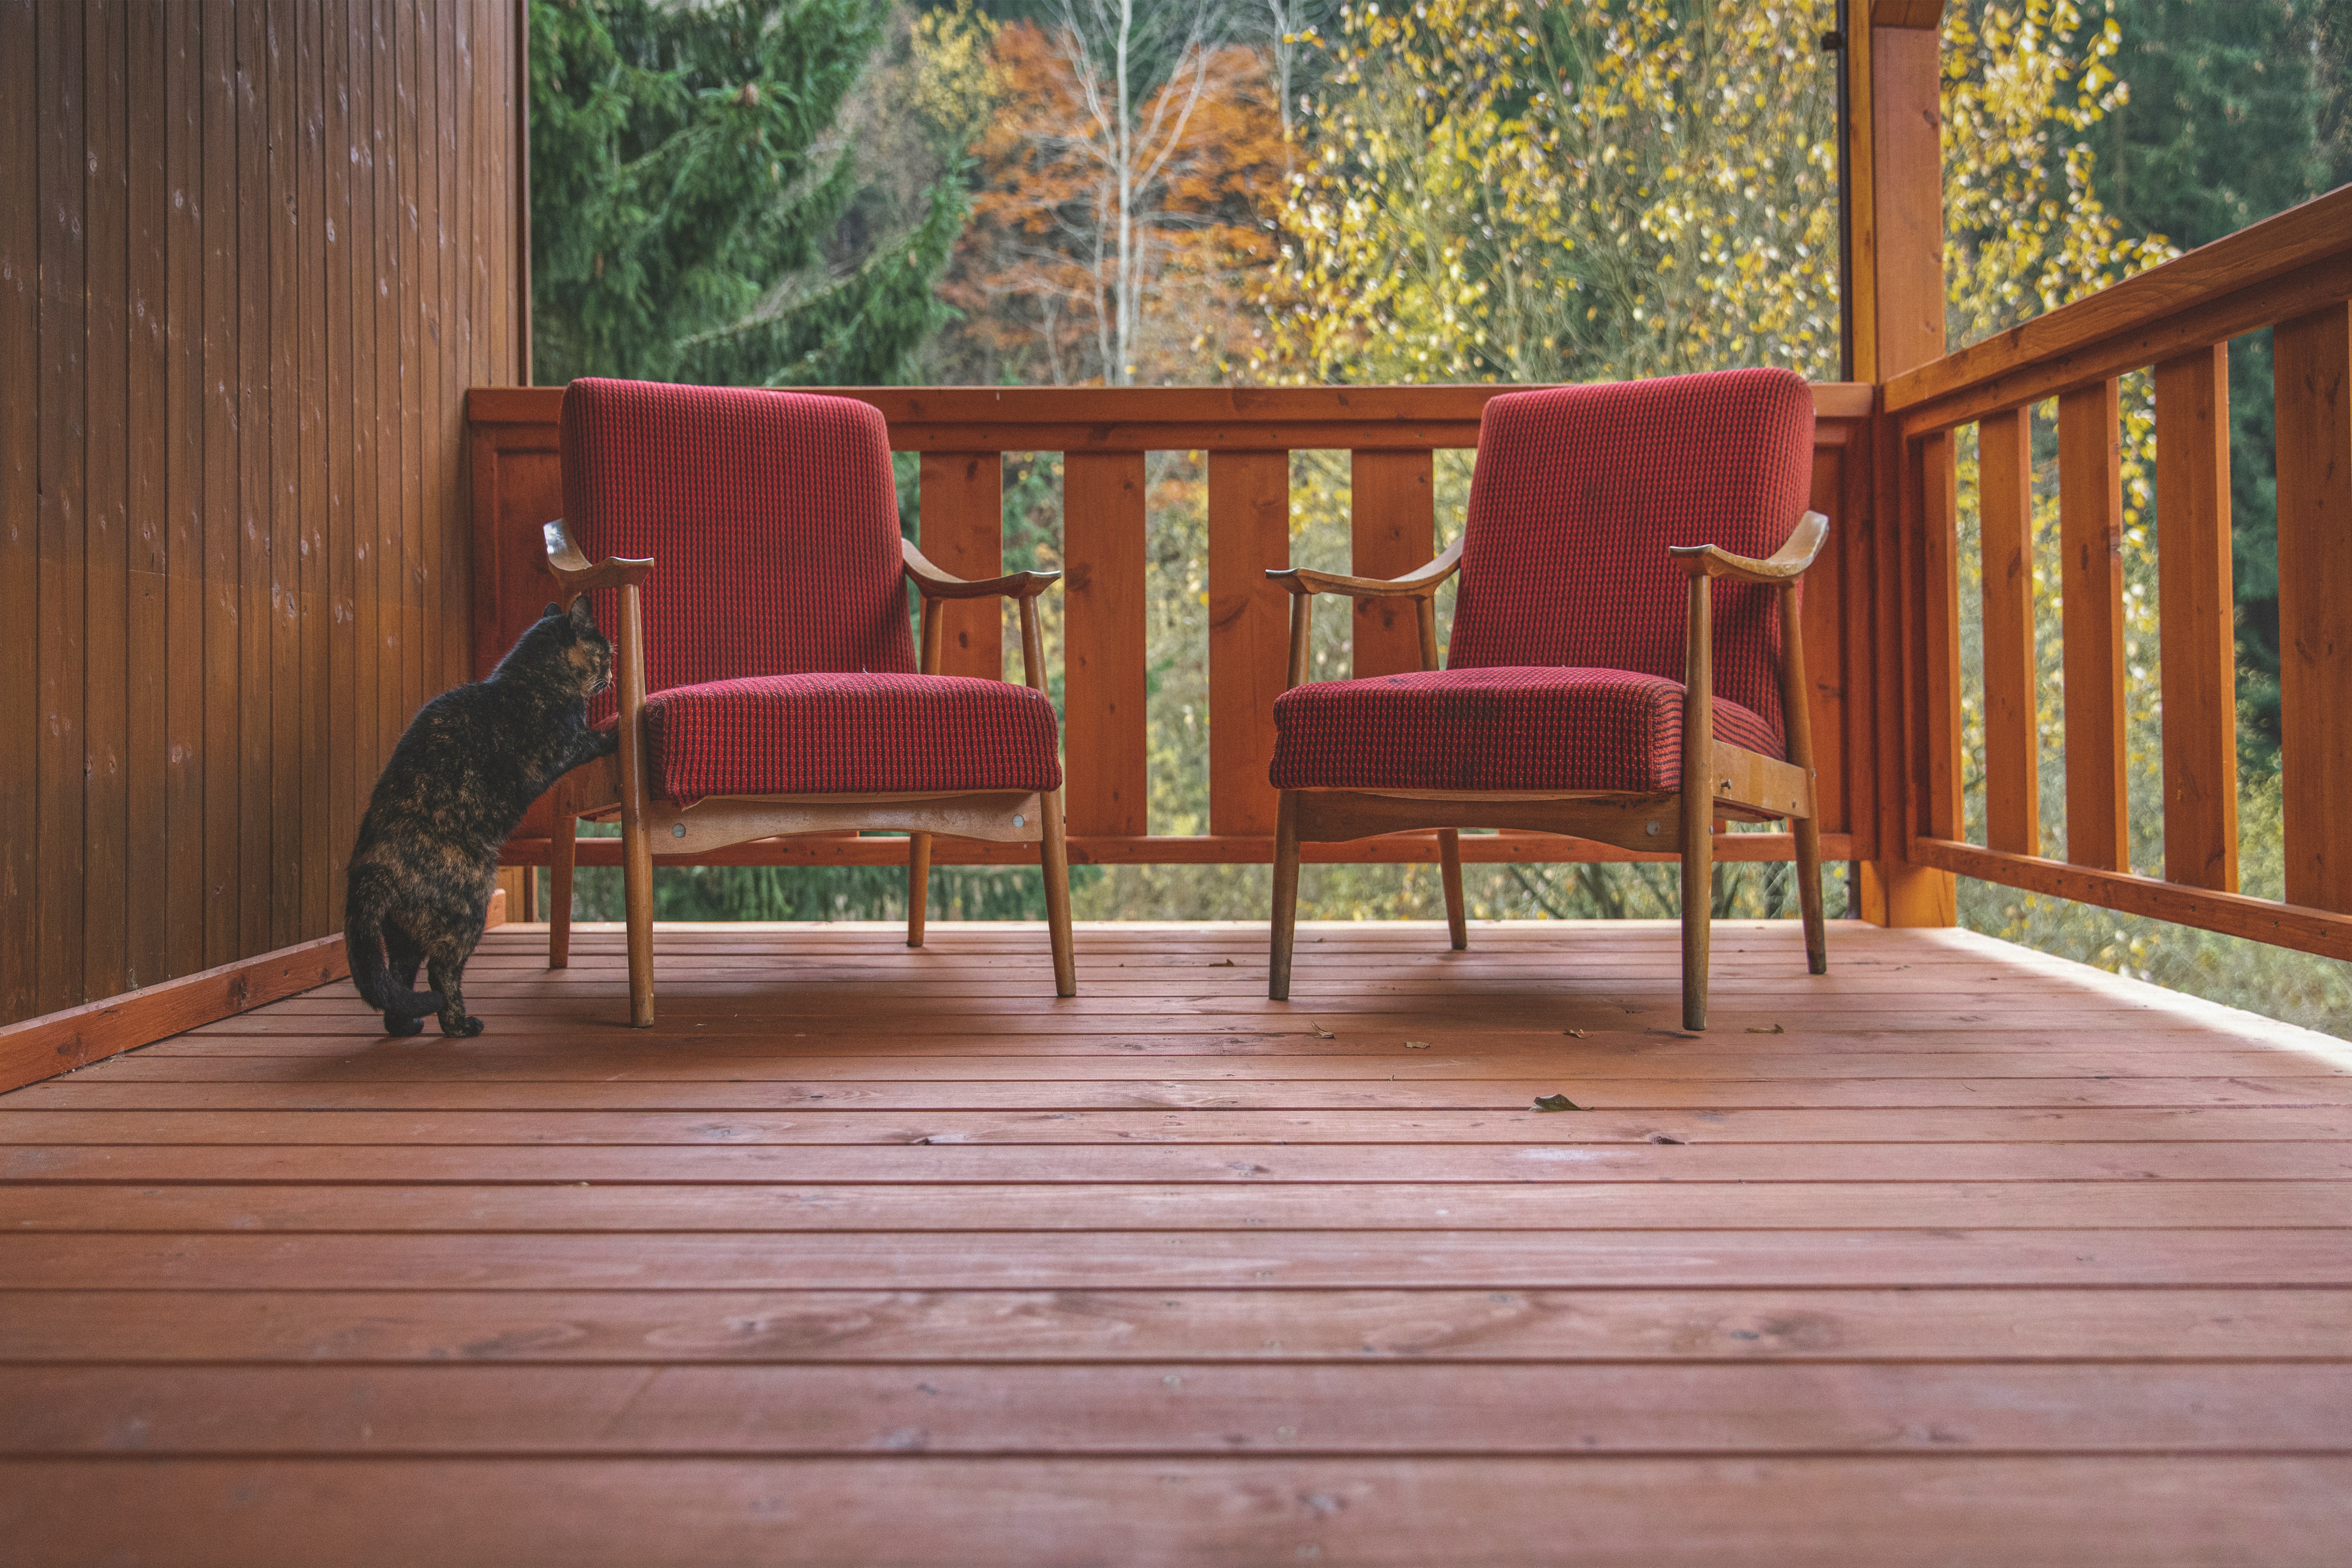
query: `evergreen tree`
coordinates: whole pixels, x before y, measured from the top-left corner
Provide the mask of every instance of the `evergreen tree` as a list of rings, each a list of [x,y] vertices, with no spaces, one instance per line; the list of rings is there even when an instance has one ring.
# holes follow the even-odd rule
[[[969,213],[962,153],[970,127],[925,123],[939,176],[909,203],[860,175],[858,139],[838,124],[879,44],[888,13],[871,0],[531,0],[530,116],[534,373],[543,384],[591,374],[735,385],[871,385],[902,380],[912,354],[950,315],[934,290]],[[895,918],[904,911],[905,874],[898,869],[712,867],[657,870],[656,910],[666,920]],[[1040,918],[1045,909],[1035,869],[973,868],[935,871],[932,905],[938,919]],[[617,872],[582,872],[583,912],[618,907]]]
[[[877,384],[898,379],[913,350],[947,318],[932,289],[963,226],[969,204],[960,169],[935,183],[913,230],[852,258],[835,255],[835,242],[861,188],[855,146],[828,151],[825,140],[881,38],[880,15],[869,0],[730,0],[692,6],[651,0],[531,0],[530,113],[534,361],[537,379],[553,384],[587,374],[735,384]]]
[[[2208,244],[2352,179],[2352,144],[2341,96],[2352,76],[2352,0],[2113,0],[2123,39],[2112,68],[2129,86],[2129,96],[2084,137],[2096,153],[2101,199],[2128,231],[2161,234],[2185,250]],[[2274,760],[2278,740],[2278,627],[2272,359],[2267,332],[2241,339],[2231,345],[2232,502],[2242,718],[2254,760]]]

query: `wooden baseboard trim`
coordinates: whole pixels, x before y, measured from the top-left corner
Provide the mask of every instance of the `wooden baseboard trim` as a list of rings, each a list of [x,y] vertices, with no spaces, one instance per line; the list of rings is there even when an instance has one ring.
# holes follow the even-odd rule
[[[2027,890],[2341,960],[2352,960],[2352,915],[2192,887],[2121,872],[2075,866],[2062,861],[1990,849],[1961,842],[1924,837],[1912,839],[1910,859],[1915,863]]]
[[[347,976],[343,938],[336,934],[207,970],[82,1006],[50,1014],[0,1028],[0,1091],[16,1089]]]
[[[656,865],[904,866],[908,841],[902,837],[811,835],[750,841],[699,855],[655,857]],[[1071,864],[1271,864],[1272,836],[1072,836],[1068,841]],[[1639,853],[1591,841],[1531,831],[1464,837],[1460,847],[1464,863],[1672,862],[1676,855]],[[1345,843],[1301,845],[1301,859],[1307,863],[1435,863],[1440,856],[1433,833],[1392,834]],[[933,865],[1036,865],[1037,846],[939,837],[933,838]],[[1787,833],[1720,834],[1716,840],[1715,858],[1727,861],[1789,861],[1794,858],[1794,837]],[[613,867],[621,862],[617,837],[581,837],[576,865]],[[509,839],[501,860],[509,868],[548,865],[547,839]],[[1853,858],[1849,835],[1823,833],[1821,851],[1825,865]]]

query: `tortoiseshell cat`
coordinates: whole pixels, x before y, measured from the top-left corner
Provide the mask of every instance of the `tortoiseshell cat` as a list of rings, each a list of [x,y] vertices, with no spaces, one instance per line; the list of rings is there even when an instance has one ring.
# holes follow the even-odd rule
[[[425,704],[402,737],[373,790],[349,866],[345,935],[352,979],[367,1004],[383,1011],[389,1034],[420,1033],[424,1016],[437,1013],[445,1036],[479,1035],[482,1022],[465,1014],[461,973],[486,925],[501,847],[530,805],[564,772],[616,748],[617,730],[589,730],[586,700],[612,679],[613,652],[581,596],[567,612],[552,603],[486,679],[456,687]],[[413,990],[421,962],[433,989]]]

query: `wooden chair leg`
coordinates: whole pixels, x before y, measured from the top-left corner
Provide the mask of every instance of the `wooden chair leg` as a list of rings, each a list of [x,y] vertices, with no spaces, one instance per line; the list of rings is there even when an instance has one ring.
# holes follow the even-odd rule
[[[1793,820],[1800,903],[1810,973],[1816,975],[1827,973],[1825,923],[1821,872],[1819,825],[1813,818],[1800,818]]]
[[[1686,816],[1681,862],[1683,1028],[1693,1032],[1706,1028],[1710,950],[1713,850],[1710,830],[1711,801],[1703,799],[1685,805]]]
[[[577,817],[559,814],[551,832],[550,878],[551,890],[549,919],[549,968],[557,969],[568,968],[576,856]]]
[[[653,960],[653,870],[650,836],[638,812],[624,808],[623,852],[631,1020],[632,1027],[647,1028],[655,1022]]]
[[[1297,834],[1297,797],[1296,792],[1285,791],[1280,793],[1275,852],[1269,963],[1269,998],[1286,1001],[1289,996],[1299,873],[1299,845]]]
[[[907,946],[919,949],[923,944],[926,926],[928,885],[931,857],[932,835],[926,833],[910,834],[908,857],[908,925]]]
[[[1465,951],[1467,944],[1466,921],[1460,853],[1460,835],[1457,829],[1441,829],[1438,833],[1443,882],[1451,944],[1453,951]]]
[[[1072,932],[1068,865],[1062,796],[1058,789],[1043,795],[1040,806],[1044,816],[1041,861],[1057,997],[1070,997],[1076,994],[1074,947]]]

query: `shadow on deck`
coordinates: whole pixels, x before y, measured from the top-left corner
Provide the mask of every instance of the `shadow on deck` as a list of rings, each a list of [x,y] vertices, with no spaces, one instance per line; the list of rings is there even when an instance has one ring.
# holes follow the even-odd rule
[[[480,1039],[388,1041],[345,986],[296,997],[0,1100],[0,1531],[32,1563],[2343,1563],[2352,1508],[2352,1047],[1965,933],[1833,926],[1832,974],[1808,978],[1794,925],[1717,926],[1713,1030],[1681,1033],[1671,925],[1478,925],[1462,955],[1427,925],[1302,927],[1295,1004],[1265,1001],[1264,927],[1081,927],[1079,999],[1055,1002],[1041,930],[938,926],[922,953],[883,927],[665,927],[658,1029],[628,1031],[618,931],[585,928],[568,973],[543,970],[539,927],[491,932],[469,978]]]

